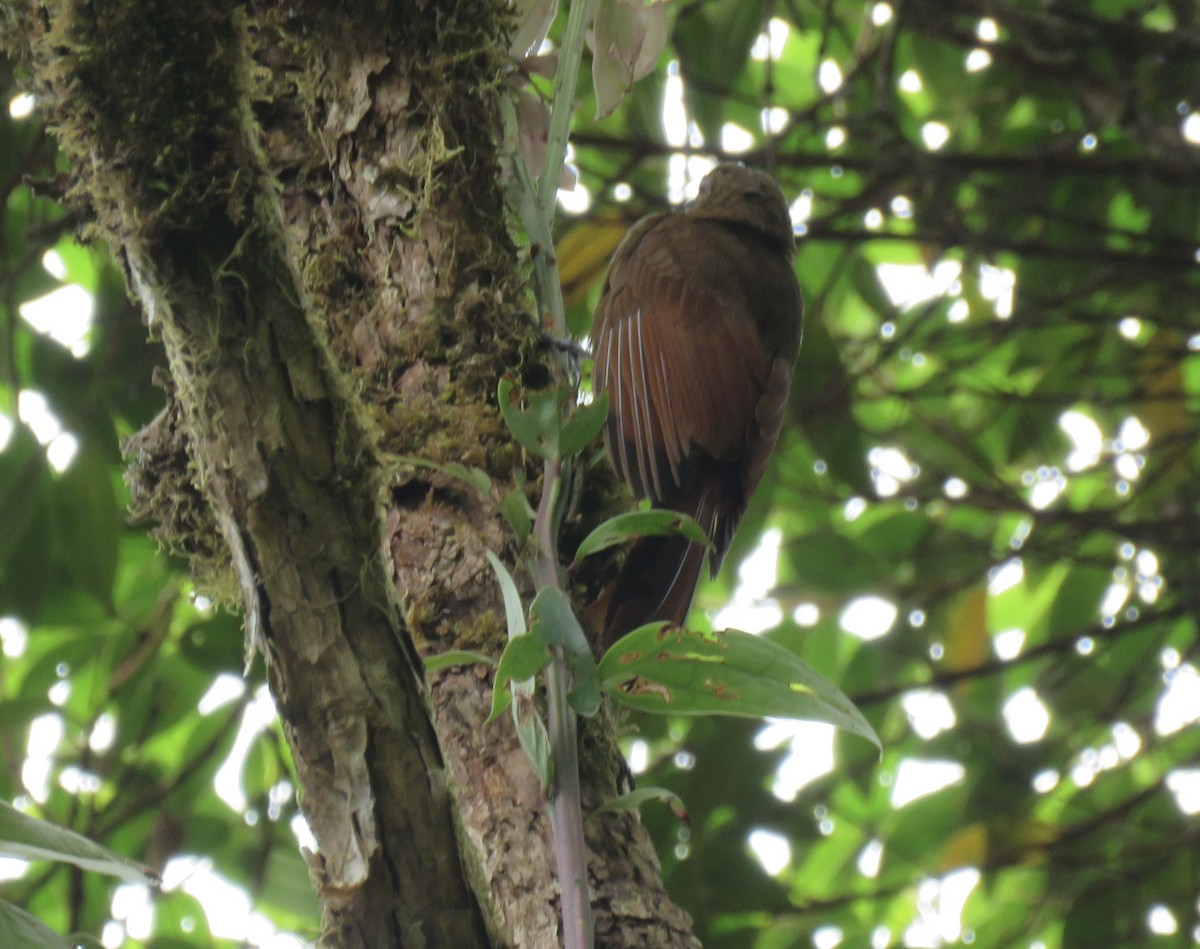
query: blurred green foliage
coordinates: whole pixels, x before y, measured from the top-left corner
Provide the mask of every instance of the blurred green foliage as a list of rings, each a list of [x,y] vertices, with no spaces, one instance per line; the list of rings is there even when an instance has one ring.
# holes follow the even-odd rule
[[[782,797],[771,792],[781,768],[819,762],[827,739],[806,730],[794,745],[756,748],[757,722],[636,718],[627,723],[650,783],[680,794],[692,825],[648,804],[668,883],[707,947],[877,946],[1082,947],[1175,946],[1200,941],[1200,794],[1197,651],[1197,431],[1200,401],[1200,20],[1193,3],[1105,0],[1075,3],[804,0],[760,5],[731,0],[674,4],[672,38],[656,72],[598,124],[585,69],[573,157],[592,205],[562,224],[575,327],[586,327],[616,219],[631,222],[700,178],[707,158],[737,158],[772,168],[804,221],[796,264],[809,310],[788,431],[721,579],[701,592],[698,623],[731,598],[738,564],[769,527],[778,531],[777,621],[768,633],[854,697],[885,743],[881,762],[866,742],[836,738],[835,770]],[[10,423],[25,411],[0,452],[1,795],[160,870],[174,855],[202,856],[277,928],[315,937],[315,906],[295,838],[286,746],[272,725],[251,743],[240,774],[244,814],[213,789],[260,682],[215,709],[197,707],[219,676],[241,677],[241,623],[194,596],[184,566],[127,524],[119,442],[149,422],[163,403],[151,373],[160,358],[103,250],[74,245],[79,220],[59,204],[63,171],[40,114],[10,115],[21,81],[0,65],[0,327],[0,411]],[[100,933],[113,913],[111,881],[37,863],[0,892],[60,933]],[[17,316],[20,305],[72,284],[93,294],[93,320],[80,356]],[[195,897],[177,890],[156,898],[150,946],[210,945],[210,925]],[[869,595],[896,610],[885,635],[865,641],[840,629],[848,606]],[[961,777],[902,806],[895,797],[914,761],[959,764]],[[748,845],[757,830],[787,845],[781,870],[768,874]],[[937,291],[905,301],[899,273],[938,276]],[[34,425],[38,392],[70,440]],[[681,98],[689,125],[667,136],[664,105]]]

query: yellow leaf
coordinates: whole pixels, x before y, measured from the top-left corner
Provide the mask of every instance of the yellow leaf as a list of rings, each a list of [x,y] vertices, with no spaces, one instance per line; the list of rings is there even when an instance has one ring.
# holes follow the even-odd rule
[[[556,254],[565,305],[568,309],[582,300],[596,279],[606,271],[610,258],[626,232],[626,225],[621,218],[612,215],[598,216],[578,224],[566,232],[557,243]]]
[[[960,596],[952,608],[948,619],[944,661],[945,668],[955,671],[974,668],[986,661],[989,644],[987,621],[987,588],[981,583],[972,587]]]

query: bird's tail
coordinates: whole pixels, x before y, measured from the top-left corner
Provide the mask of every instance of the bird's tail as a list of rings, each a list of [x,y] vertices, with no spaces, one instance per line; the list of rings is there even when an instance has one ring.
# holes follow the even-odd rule
[[[622,636],[644,624],[661,621],[683,626],[689,612],[704,561],[706,547],[678,535],[643,537],[634,543],[617,577],[603,592],[589,612],[593,627],[598,627],[598,652],[606,649]],[[718,504],[710,485],[706,485],[678,507],[690,514],[710,538],[714,535],[718,521]]]

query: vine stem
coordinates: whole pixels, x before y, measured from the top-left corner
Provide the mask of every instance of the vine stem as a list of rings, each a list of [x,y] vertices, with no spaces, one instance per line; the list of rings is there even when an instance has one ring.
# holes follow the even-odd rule
[[[577,721],[567,697],[572,684],[562,645],[551,646],[551,660],[546,673],[547,729],[552,761],[552,782],[548,796],[560,890],[564,949],[593,949],[594,925],[591,907],[579,772]],[[560,48],[544,167],[535,185],[520,155],[515,162],[521,193],[521,213],[533,250],[533,277],[537,298],[550,314],[552,334],[566,336],[565,314],[552,234],[557,188],[565,160],[585,32],[595,0],[573,0]],[[535,552],[533,570],[536,588],[564,587],[558,561],[555,511],[563,486],[563,460],[556,457],[546,461],[541,495],[534,523]]]
[[[553,775],[550,793],[551,820],[560,890],[564,949],[590,949],[593,945],[593,926],[587,869],[587,852],[583,826],[576,717],[568,702],[570,680],[562,645],[551,646],[551,661],[547,669],[547,726],[553,765]],[[561,487],[561,459],[553,458],[546,461],[543,489],[534,525],[537,548],[534,564],[535,583],[539,589],[561,585],[553,512]]]

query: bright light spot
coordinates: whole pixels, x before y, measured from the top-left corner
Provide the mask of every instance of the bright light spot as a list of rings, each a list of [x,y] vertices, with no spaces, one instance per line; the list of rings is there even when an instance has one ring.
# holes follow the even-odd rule
[[[909,926],[904,935],[904,945],[913,949],[935,949],[961,941],[965,943],[972,941],[962,930],[961,917],[966,900],[981,878],[979,872],[973,868],[964,868],[948,874],[940,880],[925,880],[920,883],[917,893],[917,919]]]
[[[721,135],[721,148],[728,154],[741,154],[752,148],[754,144],[754,136],[747,130],[736,124],[727,122],[722,126]]]
[[[923,83],[919,73],[910,68],[903,73],[899,78],[898,83],[898,88],[902,91],[914,94],[920,92],[923,88]]]
[[[960,499],[966,496],[968,492],[968,486],[965,481],[957,477],[951,477],[946,480],[943,485],[943,491],[946,496],[952,499]]]
[[[592,196],[590,191],[581,181],[577,181],[571,190],[558,189],[557,194],[558,205],[569,215],[581,215],[588,211],[592,204]]]
[[[23,655],[27,645],[28,639],[27,629],[21,621],[13,617],[1,617],[0,622],[0,650],[6,658],[18,658]]]
[[[1191,112],[1183,121],[1181,127],[1181,132],[1185,140],[1191,144],[1200,145],[1200,112]]]
[[[786,128],[790,116],[787,110],[781,107],[773,107],[762,111],[761,120],[763,130],[771,134],[779,134]]]
[[[715,160],[704,156],[675,154],[668,161],[668,198],[674,204],[695,199],[698,193],[700,181],[716,166]]]
[[[906,758],[901,761],[897,769],[891,795],[891,803],[894,808],[899,809],[920,798],[960,783],[965,775],[965,768],[957,762],[945,760],[921,760]]]
[[[1140,577],[1150,577],[1156,575],[1159,570],[1159,562],[1155,553],[1148,549],[1142,549],[1137,554],[1135,560],[1136,569]]]
[[[46,452],[47,460],[53,470],[60,473],[68,469],[79,449],[79,441],[74,435],[68,432],[62,432],[53,439],[47,447]]]
[[[789,207],[789,215],[793,225],[802,225],[811,217],[813,209],[813,192],[809,189],[804,189],[801,193]]]
[[[1178,931],[1178,924],[1175,917],[1168,907],[1162,904],[1156,904],[1150,908],[1147,917],[1147,925],[1150,931],[1156,935],[1168,936],[1173,935]]]
[[[58,707],[62,707],[69,698],[71,690],[71,683],[67,680],[59,680],[49,687],[47,694],[50,703]]]
[[[940,121],[928,121],[922,125],[921,132],[922,140],[926,148],[931,151],[936,151],[942,148],[948,141],[950,137],[949,127]]]
[[[929,740],[954,727],[956,723],[956,717],[953,707],[945,694],[934,690],[922,689],[909,692],[904,695],[901,703],[913,731],[922,739]]]
[[[636,775],[644,772],[648,766],[649,756],[649,746],[647,742],[641,739],[635,739],[631,744],[626,758],[631,772]]]
[[[280,948],[304,945],[286,934],[278,933],[274,925],[262,915],[253,912],[250,899],[246,891],[213,871],[211,860],[188,855],[173,857],[163,870],[163,889],[167,891],[179,889],[196,899],[204,909],[212,935],[218,939],[233,939],[244,945]]]
[[[892,7],[889,3],[883,2],[878,2],[873,7],[871,11],[871,21],[873,25],[878,26],[886,25],[893,17],[894,12]]]
[[[845,520],[849,523],[857,519],[867,509],[867,502],[863,498],[856,496],[852,496],[844,505],[843,513]]]
[[[797,605],[793,611],[792,616],[793,621],[798,625],[804,627],[813,627],[820,619],[821,613],[818,605],[811,602],[804,602]]]
[[[982,48],[974,48],[968,54],[965,60],[965,70],[972,73],[981,71],[991,65],[992,59],[990,52]]]
[[[871,467],[871,476],[874,482],[876,493],[881,497],[894,496],[904,484],[919,475],[919,466],[914,463],[899,448],[876,446],[868,451],[868,461]]]
[[[989,579],[988,588],[990,595],[997,596],[1019,583],[1024,577],[1024,570],[1022,561],[1018,558],[1012,558],[1001,565],[989,571]]]
[[[813,932],[812,939],[814,949],[834,949],[842,943],[844,936],[843,930],[835,926],[827,925],[820,927]]]
[[[872,839],[864,846],[857,859],[856,864],[859,871],[864,877],[871,878],[877,877],[880,870],[884,847],[882,842],[878,839]]]
[[[245,709],[234,744],[228,756],[214,777],[214,788],[219,796],[232,809],[242,814],[247,809],[247,802],[241,781],[241,773],[252,744],[275,718],[275,705],[266,686],[261,686],[256,690],[254,698]]]
[[[319,852],[319,845],[307,821],[302,814],[297,813],[291,819],[289,826],[297,840],[299,846],[304,850],[314,853]]]
[[[1067,485],[1067,479],[1055,468],[1044,476],[1037,478],[1030,492],[1029,501],[1030,506],[1037,510],[1043,510],[1049,507],[1059,496]]]
[[[1158,734],[1164,736],[1172,734],[1191,724],[1200,720],[1200,673],[1194,665],[1187,663],[1164,675],[1167,680],[1167,686],[1157,702],[1154,728]]]
[[[766,59],[777,60],[781,58],[785,44],[790,32],[790,28],[787,22],[778,18],[772,18],[769,23],[767,31],[758,35],[752,48],[751,55],[756,61],[765,61]]]
[[[844,609],[839,618],[839,624],[843,630],[866,641],[877,639],[886,635],[892,629],[898,614],[898,610],[894,603],[874,594],[855,598]]]
[[[110,712],[103,712],[96,720],[88,740],[89,748],[93,751],[99,753],[105,752],[111,748],[115,740],[116,732],[116,719]]]
[[[32,799],[39,804],[48,800],[50,773],[55,753],[64,736],[64,726],[62,718],[55,713],[41,715],[33,719],[30,725],[27,747],[27,756],[22,766],[21,777],[22,783]]]
[[[1020,689],[1008,698],[1003,707],[1003,713],[1007,727],[1014,741],[1020,744],[1030,744],[1041,740],[1048,729],[1051,719],[1049,711],[1033,688],[1028,686]]]
[[[0,856],[0,882],[20,879],[25,876],[29,867],[29,862],[25,860],[17,858]]]
[[[96,793],[101,788],[101,781],[98,775],[92,772],[86,771],[74,765],[69,765],[64,768],[59,777],[59,785],[70,794],[75,795]]]
[[[618,202],[623,203],[628,201],[632,196],[633,192],[631,187],[628,183],[620,182],[613,187],[613,198]]]
[[[970,311],[970,306],[967,300],[963,298],[959,298],[952,303],[947,312],[947,319],[949,323],[955,324],[964,322],[969,317]]]
[[[61,281],[66,279],[68,273],[66,265],[61,256],[56,250],[50,249],[43,254],[41,263],[44,269],[52,276],[56,279]]]
[[[1009,319],[1013,313],[1016,279],[1016,272],[1010,268],[993,266],[989,264],[981,264],[979,268],[979,287],[981,296],[985,299],[993,302],[997,319]]]
[[[1046,769],[1035,774],[1031,782],[1033,789],[1040,794],[1045,794],[1050,792],[1059,784],[1060,776],[1056,770],[1052,769]]]
[[[844,77],[842,71],[836,62],[831,59],[826,59],[820,64],[817,74],[817,81],[822,90],[827,94],[832,94],[843,85]]]
[[[1150,441],[1150,433],[1136,416],[1129,416],[1122,423],[1118,433],[1118,439],[1123,449],[1130,451],[1137,451],[1146,447]]]
[[[926,618],[924,611],[919,609],[915,609],[910,612],[908,619],[909,624],[914,628],[919,628],[924,625]]]
[[[959,280],[962,270],[961,262],[949,260],[941,260],[930,270],[923,265],[881,264],[876,267],[876,273],[890,302],[901,309],[907,310],[921,304],[948,294]]]
[[[1165,784],[1175,797],[1177,805],[1183,814],[1188,816],[1200,814],[1200,769],[1176,769],[1166,775]]]
[[[1124,722],[1117,722],[1112,726],[1113,744],[1121,760],[1126,761],[1132,760],[1140,751],[1142,747],[1142,741],[1136,729]]]
[[[1127,453],[1121,453],[1114,461],[1114,469],[1119,476],[1128,481],[1136,480],[1139,476],[1144,462],[1138,455]]]
[[[1011,661],[1019,656],[1023,647],[1026,636],[1025,631],[1020,629],[1009,629],[997,633],[992,640],[993,649],[997,657],[1003,661]]]
[[[791,858],[791,847],[787,838],[775,832],[757,828],[749,833],[747,842],[750,849],[768,875],[776,876],[786,868]]]
[[[883,225],[883,213],[877,208],[873,208],[864,213],[864,226],[869,230],[877,230]]]
[[[990,43],[997,41],[999,35],[997,22],[993,19],[989,17],[981,19],[977,26],[976,35],[981,42]]]
[[[913,205],[911,199],[904,195],[897,195],[891,201],[890,206],[892,213],[897,217],[901,219],[910,219],[913,215]]]
[[[110,906],[113,919],[123,924],[123,931],[130,939],[147,940],[153,932],[154,908],[147,885],[125,883],[118,886],[114,890]]]
[[[198,703],[198,710],[201,715],[207,715],[224,705],[237,699],[244,695],[246,691],[246,684],[244,678],[228,673],[220,673]]]
[[[44,395],[34,390],[21,390],[18,399],[18,416],[30,429],[40,444],[47,445],[63,431],[61,422],[51,411]]]
[[[826,131],[825,144],[828,149],[833,150],[839,148],[844,145],[847,139],[847,134],[844,126],[833,126]]]
[[[56,289],[40,297],[21,304],[18,309],[21,317],[36,331],[49,337],[70,351],[73,356],[80,358],[88,353],[89,345],[87,338],[93,322],[94,300],[90,293],[79,285],[71,284]]]
[[[879,925],[872,930],[871,939],[871,949],[887,949],[891,945],[892,937],[891,931],[887,926]]]
[[[780,801],[793,802],[802,788],[834,770],[834,727],[823,723],[792,720],[768,720],[755,737],[754,744],[758,750],[767,750],[779,747],[785,743],[790,743],[789,754],[781,761],[770,790]]]
[[[664,85],[662,115],[664,135],[668,145],[677,148],[686,144],[688,136],[688,123],[683,94],[683,83],[677,62],[671,62],[668,66],[666,81]],[[673,202],[679,200],[672,197]]]
[[[1097,137],[1092,133],[1088,133],[1081,138],[1080,147],[1083,152],[1090,152],[1096,149],[1098,142]]]
[[[1066,461],[1066,466],[1069,471],[1078,472],[1094,466],[1099,460],[1104,445],[1104,434],[1097,422],[1090,416],[1078,410],[1068,410],[1059,417],[1059,426],[1071,441],[1073,448]]]
[[[779,604],[767,596],[776,584],[779,552],[783,533],[776,527],[764,532],[758,546],[743,560],[738,569],[738,582],[730,602],[712,618],[715,628],[735,628],[745,632],[758,633],[777,626],[782,620],[783,614]]]
[[[9,107],[9,114],[12,119],[19,120],[28,117],[33,111],[35,104],[35,98],[32,94],[26,93],[22,93],[15,96],[10,100]]]
[[[1111,618],[1116,616],[1126,603],[1131,593],[1131,588],[1128,584],[1121,582],[1113,582],[1107,589],[1099,605],[1099,612],[1102,618]]]
[[[1123,338],[1130,340],[1135,340],[1141,332],[1142,326],[1142,321],[1135,317],[1127,316],[1118,321],[1118,331]]]

